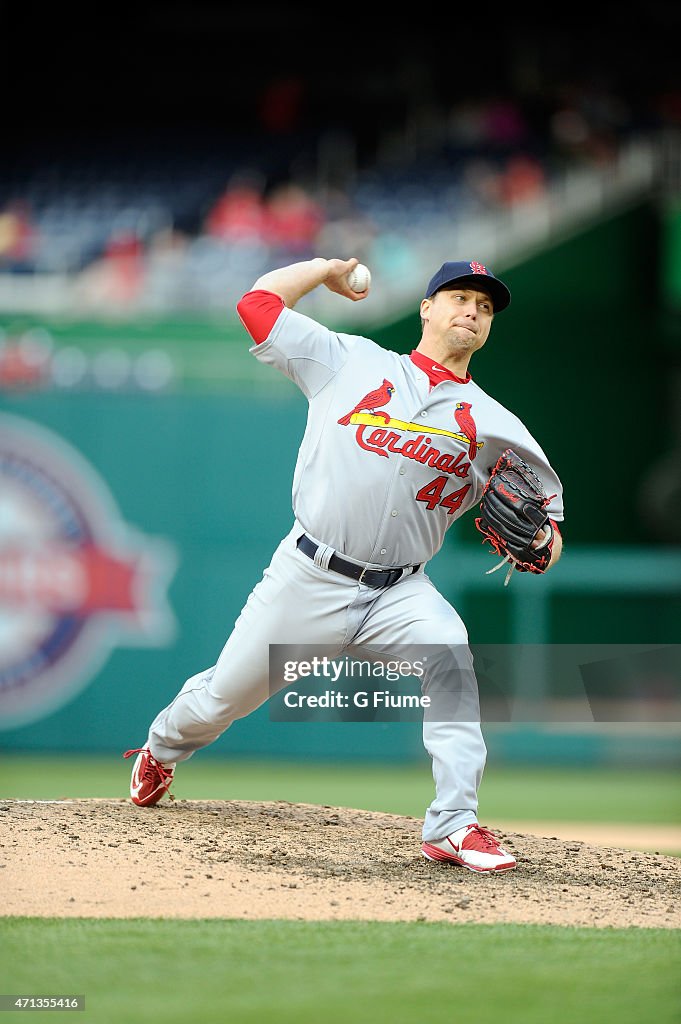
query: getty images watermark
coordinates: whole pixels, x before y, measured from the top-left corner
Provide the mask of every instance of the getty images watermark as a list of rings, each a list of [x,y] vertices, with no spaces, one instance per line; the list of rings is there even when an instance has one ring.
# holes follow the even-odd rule
[[[270,645],[269,712],[272,721],[355,721],[618,722],[681,723],[681,645],[541,644],[501,644],[497,645],[400,645],[387,652],[349,648],[342,651],[316,645]]]
[[[294,687],[288,688],[281,698],[286,709],[348,709],[352,706],[363,711],[368,708],[377,709],[420,710],[431,707],[432,697],[427,694],[393,690],[380,685],[402,682],[406,678],[421,680],[425,677],[426,662],[391,659],[384,661],[361,661],[345,657],[336,661],[325,655],[313,655],[310,660],[300,659],[285,660],[283,667],[283,678],[285,683],[298,683],[302,680],[314,680],[316,686],[314,691]],[[361,686],[363,680],[369,683],[370,689],[347,689],[348,680]]]

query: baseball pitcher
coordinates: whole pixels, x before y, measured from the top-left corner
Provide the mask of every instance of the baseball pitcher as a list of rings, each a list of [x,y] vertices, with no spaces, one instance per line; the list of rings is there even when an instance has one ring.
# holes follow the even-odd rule
[[[348,277],[359,261],[316,258],[265,273],[237,303],[237,313],[251,339],[254,358],[288,376],[302,391],[308,403],[307,423],[295,467],[292,491],[292,524],[247,600],[215,664],[188,679],[172,701],[152,720],[144,746],[125,752],[125,758],[137,754],[131,778],[131,800],[142,808],[157,803],[169,790],[177,764],[208,745],[270,698],[269,649],[272,644],[320,645],[340,656],[365,652],[380,658],[408,649],[456,651],[469,679],[475,679],[466,628],[455,608],[438,591],[427,575],[427,563],[437,554],[452,523],[473,509],[477,528],[509,571],[544,573],[561,557],[562,486],[545,453],[520,420],[477,385],[468,369],[472,356],[486,344],[494,319],[512,300],[507,286],[479,261],[447,262],[430,278],[420,303],[422,334],[409,355],[389,351],[365,337],[334,332],[294,308],[302,297],[321,285],[351,301],[364,301],[370,290],[354,291]],[[478,873],[513,870],[517,861],[478,820],[478,792],[486,759],[475,686],[465,714],[423,715],[423,743],[432,761],[434,796],[424,816],[421,851],[428,859],[457,864]],[[442,688],[447,659],[436,658],[423,679],[423,689]]]

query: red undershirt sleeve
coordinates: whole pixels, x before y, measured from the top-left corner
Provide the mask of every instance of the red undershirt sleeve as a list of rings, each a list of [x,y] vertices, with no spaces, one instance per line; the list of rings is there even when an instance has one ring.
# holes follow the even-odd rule
[[[256,344],[260,344],[266,340],[285,305],[281,297],[269,291],[258,289],[245,294],[238,303],[236,309],[242,323]]]

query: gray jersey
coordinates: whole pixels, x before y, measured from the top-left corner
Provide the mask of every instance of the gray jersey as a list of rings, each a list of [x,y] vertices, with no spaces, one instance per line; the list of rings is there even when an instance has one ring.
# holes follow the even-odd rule
[[[392,352],[363,337],[334,332],[295,310],[283,309],[267,339],[249,350],[262,362],[276,367],[298,385],[309,402],[307,422],[293,478],[293,512],[298,522],[313,537],[356,560],[380,566],[396,566],[427,562],[442,546],[447,530],[456,519],[479,504],[485,483],[500,454],[509,447],[526,460],[542,479],[548,495],[553,495],[547,511],[556,522],[563,519],[562,486],[543,451],[520,420],[470,380],[465,383],[446,379],[432,388],[427,374],[407,356]]]

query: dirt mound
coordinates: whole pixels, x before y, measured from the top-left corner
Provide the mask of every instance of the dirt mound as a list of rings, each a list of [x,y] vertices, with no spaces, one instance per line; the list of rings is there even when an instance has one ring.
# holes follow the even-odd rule
[[[0,801],[0,858],[1,914],[64,917],[283,918],[303,920],[413,920],[498,923],[507,922],[591,926],[681,927],[681,860],[671,856],[587,845],[583,842],[494,830],[518,858],[517,870],[497,876],[478,875],[461,868],[428,861],[420,855],[421,819],[327,806],[273,802],[168,800],[144,811],[123,799],[46,802]]]

